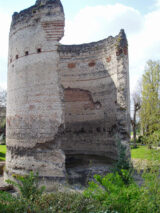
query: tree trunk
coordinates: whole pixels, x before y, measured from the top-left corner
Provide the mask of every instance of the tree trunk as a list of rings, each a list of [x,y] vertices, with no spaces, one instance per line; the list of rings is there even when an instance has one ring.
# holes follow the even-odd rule
[[[133,124],[133,138],[134,148],[137,148],[136,137],[136,110],[134,110]]]

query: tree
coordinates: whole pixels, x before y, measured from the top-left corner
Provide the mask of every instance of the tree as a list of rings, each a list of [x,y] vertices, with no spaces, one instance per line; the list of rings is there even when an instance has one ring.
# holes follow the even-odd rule
[[[0,90],[0,138],[4,140],[2,141],[5,141],[6,125],[6,120],[5,116],[6,110],[6,95],[7,95],[6,91],[2,90]]]
[[[138,147],[137,146],[136,140],[137,132],[137,128],[138,124],[137,119],[137,114],[141,107],[141,103],[140,90],[135,91],[132,95],[133,107],[133,118],[131,118],[131,122],[133,130],[133,134],[134,148]]]
[[[0,88],[0,107],[5,107],[6,106],[6,102],[7,92],[5,90],[1,90]]]
[[[141,128],[142,128],[144,136],[147,136],[148,140],[147,143],[151,144],[154,142],[149,139],[152,134],[160,129],[160,63],[159,61],[155,61],[149,60],[147,63],[143,77],[142,82],[142,101],[140,113]]]

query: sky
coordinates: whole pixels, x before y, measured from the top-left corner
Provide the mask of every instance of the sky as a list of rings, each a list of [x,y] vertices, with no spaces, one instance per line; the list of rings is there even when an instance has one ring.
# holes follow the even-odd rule
[[[138,82],[144,72],[146,62],[150,59],[155,60],[160,60],[160,23],[159,25],[160,17],[160,0],[61,0],[64,8],[66,21],[65,26],[65,36],[60,42],[64,44],[77,44],[101,40],[111,35],[116,36],[123,27],[127,35],[129,46],[130,80],[130,89],[132,94],[136,90]],[[0,24],[1,28],[0,37],[0,88],[5,89],[7,88],[7,65],[8,43],[8,37],[11,18],[13,12],[22,10],[34,4],[36,0],[0,0]]]

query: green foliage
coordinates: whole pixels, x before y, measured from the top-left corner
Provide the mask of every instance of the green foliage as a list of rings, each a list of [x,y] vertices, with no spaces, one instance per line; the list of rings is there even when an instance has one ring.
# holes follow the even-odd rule
[[[100,202],[93,199],[87,198],[82,195],[84,194],[79,193],[67,192],[69,193],[62,192],[58,192],[56,193],[48,194],[44,194],[40,197],[33,201],[21,199],[19,198],[15,198],[10,195],[7,192],[5,195],[2,193],[0,195],[0,213],[31,213],[84,213],[107,213],[106,208],[102,206]],[[10,196],[7,199],[7,194]]]
[[[118,139],[117,142],[118,158],[118,159],[113,169],[113,173],[119,172],[118,173],[122,178],[122,179],[125,184],[130,184],[128,183],[132,182],[132,177],[133,167],[130,160],[129,161],[129,156],[127,156],[127,153],[126,146],[122,144]],[[127,170],[128,172],[127,174],[123,172],[125,171],[123,170]]]
[[[145,136],[140,135],[138,138],[137,143],[141,144],[145,144]]]
[[[155,130],[153,133],[145,137],[147,143],[149,148],[152,148],[152,145],[157,146],[159,146],[160,144],[160,130]]]
[[[82,195],[84,194],[78,193],[67,193],[57,192],[57,193],[45,195],[41,201],[37,204],[42,207],[40,208],[42,209],[46,208],[46,201],[48,201],[48,205],[47,209],[50,205],[50,212],[59,213],[57,212],[70,213],[98,213],[102,211],[102,213],[105,212],[106,208],[102,206],[100,202],[95,200],[91,198],[87,198]]]
[[[110,211],[116,211],[119,213],[136,213],[134,212],[141,213],[159,213],[160,205],[160,188],[159,169],[153,169],[149,172],[143,173],[144,183],[141,187],[137,185],[134,181],[128,185],[124,184],[124,183],[120,175],[117,172],[116,174],[112,173],[109,174],[104,177],[98,175],[94,176],[95,180],[89,183],[89,187],[85,190],[84,195],[88,198],[92,198],[96,200],[101,202],[102,206],[106,207]],[[126,172],[128,171],[123,171]]]
[[[38,186],[38,173],[34,174],[33,172],[30,172],[30,174],[25,176],[15,175],[12,177],[16,178],[16,181],[11,180],[7,180],[6,182],[14,186],[19,190],[21,198],[33,201],[37,199],[37,198],[41,196],[45,189],[44,186],[40,188]]]
[[[0,161],[5,161],[6,149],[6,145],[0,145]]]
[[[121,43],[122,38],[120,37],[122,36],[118,36],[117,41],[116,39],[116,44],[115,45],[117,49],[118,49]]]
[[[150,172],[145,172],[143,175],[143,177],[145,181],[142,187],[141,188],[141,194],[140,198],[135,206],[135,212],[150,213],[150,212],[155,213],[159,213],[160,207],[160,184],[159,171],[159,167],[158,169],[153,168]]]
[[[14,181],[8,180],[7,183],[11,184],[16,187],[19,191],[19,196],[16,198],[10,197],[6,199],[7,194],[3,194],[3,195],[0,199],[0,207],[1,205],[3,210],[2,212],[4,213],[4,209],[7,213],[17,212],[16,213],[26,212],[41,213],[47,213],[45,212],[52,213],[63,212],[78,213],[85,212],[83,213],[89,212],[94,213],[105,210],[102,206],[101,208],[100,202],[95,202],[95,200],[85,198],[82,194],[78,193],[66,193],[58,192],[55,194],[44,194],[44,187],[38,188],[38,174],[34,175],[34,173],[30,171],[30,174],[26,176],[13,175],[15,179],[16,177],[16,181]]]
[[[6,192],[0,191],[0,213],[10,213],[8,212],[12,213],[12,212],[14,213],[15,212],[16,198],[14,197],[10,194]]]
[[[159,132],[157,138],[157,133],[155,136],[154,132],[159,130],[160,128],[160,79],[160,62],[156,61],[151,61],[151,60],[147,62],[145,73],[143,76],[142,85],[142,101],[140,113],[140,117],[141,127],[145,136],[147,136],[145,141],[150,147],[152,143],[153,144],[157,143],[157,140],[159,140]]]
[[[2,136],[3,144],[5,144],[5,140],[6,126],[6,119],[4,118],[5,119],[1,119],[0,122],[0,136]]]
[[[151,164],[148,164],[147,169],[148,169],[143,175],[144,183],[141,187],[137,185],[132,177],[133,168],[126,155],[126,149],[119,141],[118,143],[119,157],[116,165],[114,169],[113,173],[108,174],[104,177],[97,175],[94,176],[94,181],[90,182],[88,189],[85,190],[84,194],[87,198],[91,198],[101,202],[102,206],[106,207],[110,211],[116,211],[119,213],[133,213],[137,212],[144,213],[158,213],[160,208],[160,188],[159,169],[155,165],[159,166],[160,158],[160,151],[156,150],[151,150],[144,146],[140,147],[141,151],[139,153],[139,148],[134,150],[135,154],[141,155],[142,159],[152,159]],[[133,156],[133,149],[132,151],[132,158]]]
[[[0,213],[63,213],[129,213],[159,213],[160,205],[160,180],[158,176],[159,174],[159,168],[154,168],[149,172],[145,172],[143,176],[144,180],[145,180],[144,184],[140,187],[133,181],[126,185],[123,180],[121,176],[118,172],[114,173],[110,173],[103,177],[99,175],[94,175],[94,181],[90,182],[88,187],[83,193],[73,192],[58,192],[50,194],[38,193],[38,197],[33,194],[36,193],[34,188],[31,195],[27,195],[24,189],[24,196],[19,196],[15,197],[8,193],[4,192],[0,192]],[[122,170],[123,176],[128,176],[128,170]],[[33,179],[33,173],[29,174],[29,179]],[[33,184],[34,180],[29,183]],[[20,180],[24,178],[21,177]],[[17,186],[17,182],[15,185]]]
[[[108,210],[112,211],[114,210],[120,213],[126,213],[131,212],[131,210],[139,198],[140,194],[139,187],[133,182],[127,186],[124,182],[121,176],[117,173],[110,173],[103,177],[96,175],[94,176],[95,180],[89,183],[89,186],[87,190],[85,190],[84,195],[88,198],[92,198],[96,200],[101,202],[103,206],[104,206],[109,209]],[[126,170],[122,170],[123,175],[129,176],[128,175],[128,171]]]

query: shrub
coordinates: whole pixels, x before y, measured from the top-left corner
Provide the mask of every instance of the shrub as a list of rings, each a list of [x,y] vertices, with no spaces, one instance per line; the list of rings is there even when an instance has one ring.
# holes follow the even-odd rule
[[[95,200],[91,198],[85,198],[83,194],[76,192],[56,192],[58,193],[48,194],[44,195],[41,200],[36,204],[42,208],[40,209],[47,209],[51,210],[48,212],[56,213],[60,212],[67,213],[96,213],[105,212],[106,208],[102,206],[100,202]]]
[[[112,171],[114,172],[112,173],[116,173],[117,172],[121,177],[124,183],[127,184],[131,183],[133,180],[132,176],[133,170],[133,166],[129,158],[126,153],[127,153],[126,146],[124,146],[119,140],[117,143],[118,157],[118,159]],[[129,171],[127,172],[127,174],[125,170]]]
[[[16,181],[7,180],[7,183],[14,185],[19,191],[20,195],[15,198],[10,195],[7,193],[2,193],[0,199],[0,208],[1,206],[0,212],[7,213],[20,213],[24,212],[31,213],[54,213],[61,212],[66,213],[64,212],[75,213],[85,213],[89,212],[94,213],[99,213],[100,211],[105,212],[105,208],[101,206],[101,203],[96,201],[92,199],[89,199],[85,197],[80,193],[71,193],[59,192],[51,194],[45,194],[43,193],[44,189],[44,187],[38,188],[38,174],[34,175],[34,173],[30,171],[30,174],[25,176],[15,175]]]
[[[106,208],[102,206],[100,202],[95,200],[84,197],[83,194],[79,193],[67,192],[69,193],[62,192],[58,192],[56,193],[48,194],[44,194],[36,200],[33,201],[16,198],[4,199],[4,195],[0,197],[0,213],[20,213],[24,212],[29,213],[62,213],[60,212],[67,213],[107,213]]]
[[[15,175],[12,176],[17,179],[15,180],[17,181],[7,180],[6,182],[14,186],[19,190],[21,198],[26,199],[33,201],[37,199],[37,198],[41,196],[45,189],[45,187],[43,186],[40,188],[38,188],[38,173],[34,174],[33,172],[30,172],[30,174],[25,176]]]
[[[144,136],[140,135],[138,138],[137,143],[144,144],[145,144],[146,138]]]
[[[160,183],[159,172],[159,168],[153,167],[150,172],[144,172],[143,176],[144,180],[144,183],[142,187],[141,188],[141,196],[137,203],[135,207],[135,212],[142,212],[151,213],[149,212],[155,213],[159,213],[160,209]]]
[[[34,175],[32,171],[28,176],[16,176],[17,182],[11,181],[6,182],[11,183],[19,189],[20,196],[14,197],[10,194],[5,192],[0,192],[0,213],[62,213],[116,213],[159,213],[160,205],[160,190],[159,167],[152,167],[152,169],[147,171],[142,175],[145,181],[143,185],[140,187],[135,183],[133,179],[126,184],[124,180],[128,178],[130,171],[122,169],[120,175],[118,172],[110,173],[103,177],[99,175],[94,175],[94,181],[90,182],[88,187],[83,193],[73,192],[60,192],[49,194],[41,193],[44,191],[44,187],[38,188],[38,174]]]
[[[160,142],[160,130],[156,130],[158,131],[155,131],[150,135],[147,137],[147,141],[150,146],[150,144],[154,146],[159,146]]]
[[[144,184],[141,186],[139,186],[133,181],[126,185],[123,180],[122,176],[117,173],[112,173],[108,174],[104,177],[97,175],[94,176],[95,180],[89,183],[89,187],[85,190],[84,195],[88,198],[92,198],[100,202],[104,207],[110,211],[114,210],[120,213],[136,213],[134,212],[141,213],[159,213],[160,205],[160,186],[159,167],[155,166],[150,170],[145,171],[143,175],[144,180]],[[123,170],[124,176],[127,175],[128,171]]]
[[[73,192],[60,192],[49,194],[45,194],[37,193],[40,194],[33,199],[34,195],[32,193],[36,193],[35,188],[30,195],[26,195],[26,186],[23,193],[21,193],[21,196],[14,197],[10,194],[5,192],[0,192],[0,213],[62,213],[60,212],[67,213],[136,213],[159,213],[160,205],[160,183],[158,175],[159,175],[159,168],[154,168],[149,172],[145,172],[143,175],[145,182],[141,187],[137,186],[134,181],[127,185],[124,182],[121,175],[118,174],[118,172],[114,173],[110,173],[103,177],[99,175],[94,175],[94,181],[90,182],[88,187],[83,193]],[[122,170],[123,176],[128,176],[128,170]],[[33,172],[29,175],[29,179],[33,176]],[[38,192],[40,190],[37,188]],[[24,177],[26,181],[26,177]],[[31,182],[31,184],[35,181]]]
[[[110,173],[105,176],[106,177],[102,177],[99,175],[94,175],[95,181],[90,182],[89,185],[88,189],[84,191],[84,195],[88,198],[92,198],[96,200],[101,202],[103,206],[105,206],[108,210],[109,211],[116,211],[120,213],[125,213],[132,212],[132,209],[135,204],[139,198],[140,197],[140,193],[139,188],[134,182],[132,184],[126,185],[123,180],[121,175],[118,174],[118,172],[116,173]],[[124,170],[122,172],[124,176],[127,175],[128,177],[128,171]]]
[[[15,205],[13,204],[16,204],[16,198],[15,198],[10,194],[6,192],[0,191],[0,213],[14,213],[15,211]]]

